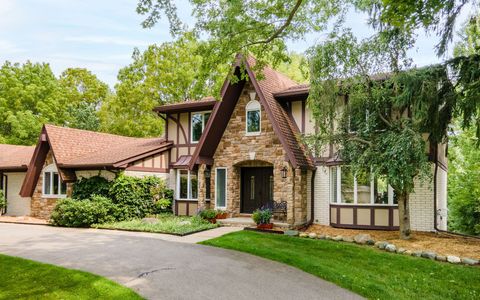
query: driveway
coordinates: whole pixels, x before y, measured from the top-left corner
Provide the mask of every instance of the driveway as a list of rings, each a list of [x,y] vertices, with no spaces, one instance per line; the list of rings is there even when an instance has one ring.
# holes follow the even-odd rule
[[[247,254],[195,244],[182,243],[163,240],[151,234],[84,229],[59,228],[35,225],[0,224],[0,252],[6,254],[82,270],[102,275],[131,288],[148,299],[355,299],[359,297],[333,284],[291,267]]]

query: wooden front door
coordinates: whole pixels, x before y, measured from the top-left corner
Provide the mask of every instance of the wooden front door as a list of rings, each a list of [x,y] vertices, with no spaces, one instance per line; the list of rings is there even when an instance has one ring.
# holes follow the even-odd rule
[[[255,210],[272,201],[273,199],[273,167],[251,167],[241,169],[241,213],[251,213]]]

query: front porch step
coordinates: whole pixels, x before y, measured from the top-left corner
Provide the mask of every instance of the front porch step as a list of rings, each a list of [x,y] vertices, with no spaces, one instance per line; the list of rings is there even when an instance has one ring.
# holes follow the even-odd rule
[[[221,219],[217,219],[217,223],[222,226],[246,227],[255,227],[256,225],[251,218],[252,217],[232,217],[234,218]],[[289,224],[282,222],[274,221],[273,223],[275,227],[286,228],[290,228]]]

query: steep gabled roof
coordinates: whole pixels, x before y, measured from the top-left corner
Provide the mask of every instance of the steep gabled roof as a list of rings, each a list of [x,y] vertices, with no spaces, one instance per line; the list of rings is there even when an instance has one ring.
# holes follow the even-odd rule
[[[158,113],[170,113],[185,112],[192,111],[211,110],[215,105],[217,101],[214,97],[210,96],[209,97],[205,97],[199,100],[189,100],[177,103],[168,104],[156,107],[154,111]]]
[[[125,168],[129,162],[135,161],[154,154],[162,152],[171,148],[173,142],[169,142],[162,138],[135,138],[116,135],[48,125],[44,125],[34,152],[29,165],[25,180],[22,187],[21,194],[23,197],[31,196],[44,164],[48,152],[51,150],[53,154],[54,160],[58,167],[60,175],[63,181],[70,181],[75,180],[73,169]]]
[[[0,144],[0,171],[26,171],[29,163],[31,159],[34,152],[35,146],[22,146],[16,145]]]
[[[257,80],[257,76],[252,70],[256,63],[255,59],[249,57],[244,61],[245,67],[248,77],[254,87],[267,114],[273,126],[275,132],[282,144],[287,154],[289,160],[294,167],[310,168],[314,168],[314,165],[308,154],[304,145],[298,139],[300,133],[287,113],[282,107],[274,98],[274,93],[298,85],[298,84],[284,75],[267,66],[263,68],[263,80]],[[235,83],[231,84],[230,80],[227,78],[222,89],[221,97],[222,101],[217,104],[212,113],[206,126],[205,130],[193,155],[189,167],[192,168],[196,163],[209,162],[212,158],[230,118],[245,84],[245,80],[241,80]],[[242,62],[242,57],[238,55],[234,67],[234,75],[239,75]]]

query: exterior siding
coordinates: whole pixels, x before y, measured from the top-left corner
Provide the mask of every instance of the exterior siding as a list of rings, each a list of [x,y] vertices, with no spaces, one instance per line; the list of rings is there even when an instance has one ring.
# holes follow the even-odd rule
[[[11,216],[26,216],[30,215],[31,207],[31,197],[22,197],[19,195],[22,184],[26,174],[26,172],[16,172],[14,173],[3,173],[7,178],[6,184],[6,188],[7,192],[5,196],[7,200],[7,204],[6,215]]]

